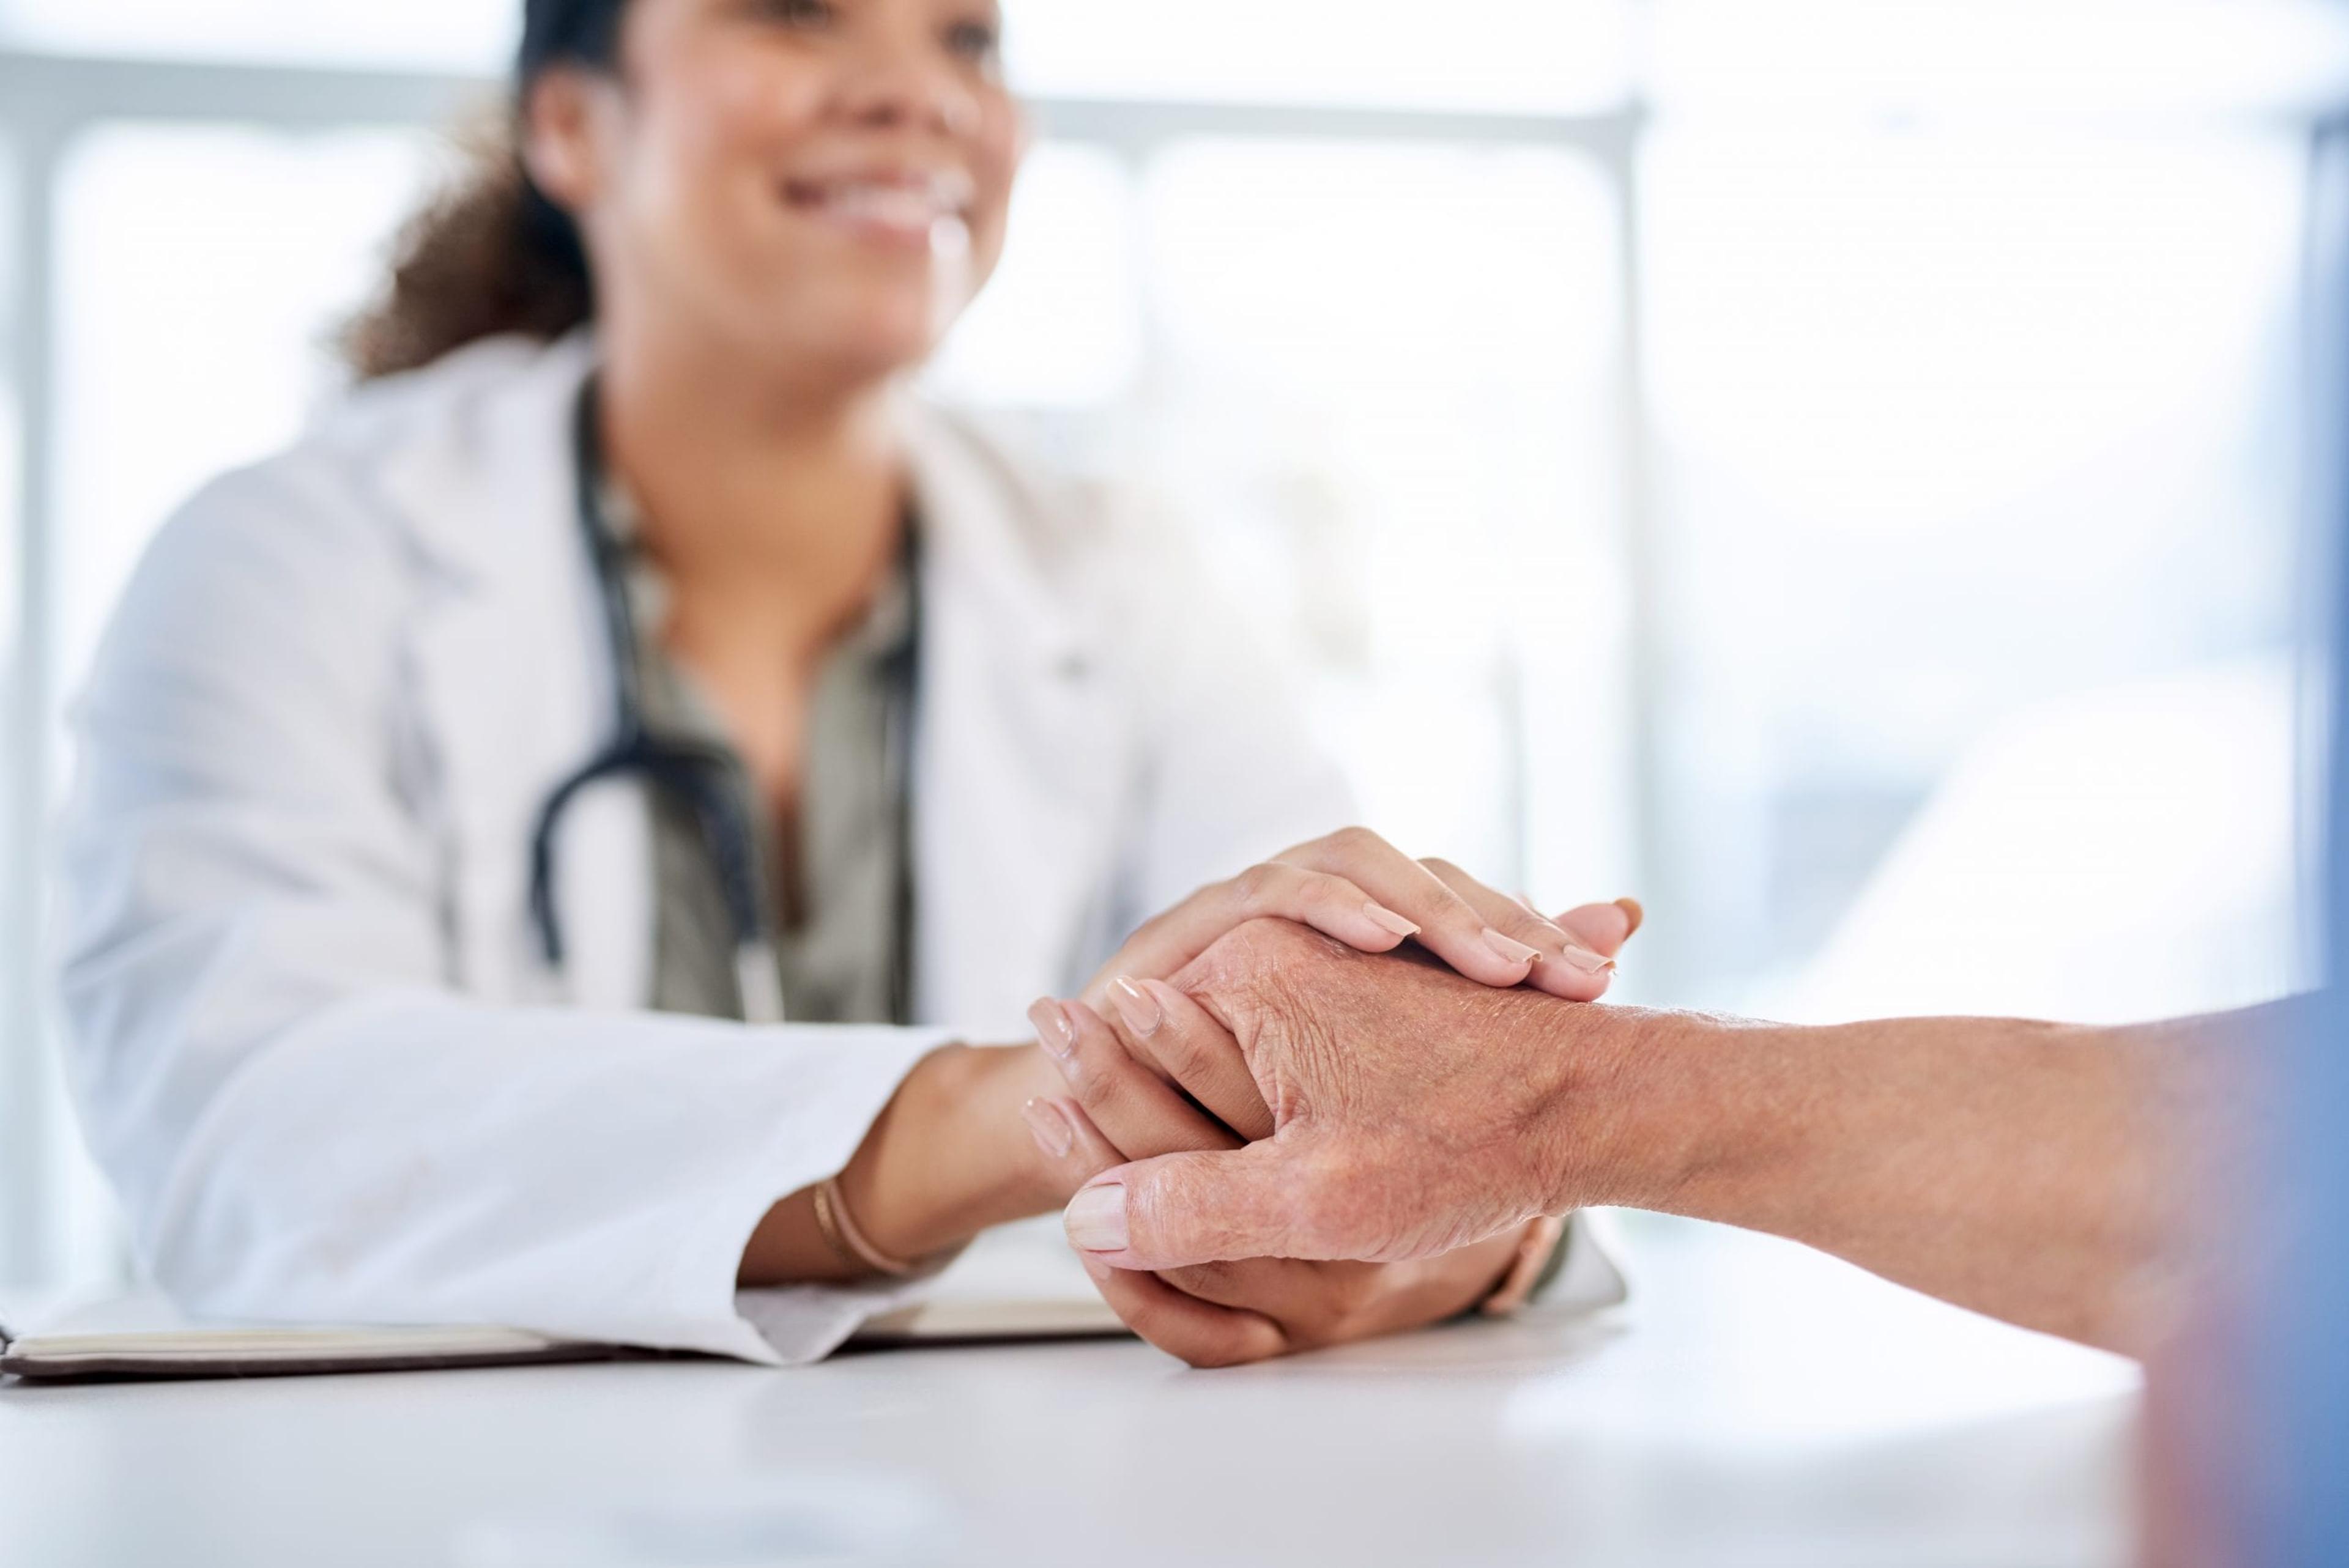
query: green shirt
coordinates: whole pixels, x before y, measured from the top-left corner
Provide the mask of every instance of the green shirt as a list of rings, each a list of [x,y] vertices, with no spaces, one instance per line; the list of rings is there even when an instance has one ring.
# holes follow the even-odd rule
[[[789,836],[766,810],[711,701],[666,646],[668,587],[638,540],[636,511],[625,495],[605,485],[605,523],[628,549],[626,588],[635,612],[643,719],[653,737],[704,746],[724,757],[723,780],[757,840],[766,929],[772,933],[786,1016],[795,1024],[887,1024],[910,1022],[906,976],[910,933],[902,722],[917,638],[911,566],[895,573],[860,622],[830,649],[812,695],[797,832]],[[735,970],[733,930],[717,872],[691,806],[666,791],[651,791],[656,916],[653,1006],[663,1012],[739,1019],[745,1013]]]

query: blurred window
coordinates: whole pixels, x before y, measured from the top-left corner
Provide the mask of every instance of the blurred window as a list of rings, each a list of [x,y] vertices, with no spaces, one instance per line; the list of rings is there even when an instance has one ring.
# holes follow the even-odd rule
[[[1131,396],[1140,378],[1146,349],[1140,270],[1141,220],[1133,179],[1127,164],[1106,150],[1047,140],[1031,150],[1016,190],[1005,256],[995,276],[956,331],[929,374],[930,388],[944,399],[1038,410],[1072,411],[1112,406]]]
[[[1364,789],[1368,819],[1402,842],[1436,846],[1484,875],[1551,894],[1629,874],[1622,833],[1532,835],[1578,803],[1625,824],[1621,731],[1594,711],[1588,728],[1555,698],[1568,686],[1609,690],[1622,664],[1619,485],[1609,418],[1620,403],[1619,231],[1611,191],[1586,157],[1542,150],[1215,141],[1171,149],[1151,170],[1152,294],[1163,349],[1143,426],[1158,447],[1144,468],[1152,489],[1195,519],[1230,590],[1251,599],[1321,689],[1320,714]]]
[[[1024,417],[1058,453],[1148,499],[1197,535],[1208,563],[1316,697],[1316,716],[1363,788],[1368,818],[1402,841],[1433,845],[1493,876],[1557,892],[1630,877],[1629,834],[1552,830],[1558,820],[1629,820],[1622,716],[1602,695],[1619,688],[1625,629],[1617,450],[1610,422],[1620,403],[1620,242],[1612,193],[1587,156],[1541,149],[1202,139],[1177,141],[1132,167],[1094,149],[1048,146],[1026,178],[1003,271],[932,378],[954,398]],[[1573,710],[1547,699],[1569,682],[1593,696]]]
[[[254,129],[121,125],[98,129],[77,142],[62,168],[59,190],[57,347],[58,526],[55,533],[57,697],[70,696],[119,587],[156,526],[201,485],[230,467],[266,456],[298,431],[312,407],[342,381],[332,335],[378,285],[387,239],[426,189],[436,162],[434,139],[419,132],[362,130],[297,136]]]
[[[37,790],[26,769],[8,761],[24,751],[20,738],[32,729],[32,717],[19,709],[38,700],[27,688],[20,614],[23,580],[23,406],[17,380],[21,335],[22,174],[14,140],[0,133],[0,1279],[24,1275],[34,1248],[27,1240],[43,1225],[42,1202],[48,1192],[38,1168],[52,1127],[37,1093],[42,1068],[35,1050],[9,1044],[34,1033],[36,968],[27,925],[36,918],[34,874],[27,864],[28,795]]]
[[[1025,91],[1066,97],[1163,98],[1467,110],[1483,113],[1578,111],[1610,107],[1626,96],[1630,79],[1632,0],[1451,0],[1438,7],[1404,0],[1196,0],[1144,7],[1091,0],[1006,0],[1008,49],[1015,79]]]
[[[2329,0],[1647,0],[1644,79],[1651,96],[1675,112],[1814,117],[1854,110],[1902,115],[1941,109],[1970,116],[2116,119],[2142,113],[2319,111],[2337,103],[2349,85],[2349,13]]]
[[[398,5],[365,0],[0,0],[0,42],[65,52],[481,71],[503,68],[517,37],[522,0],[404,0]]]
[[[1702,124],[1661,128],[1649,160],[1654,378],[1668,588],[1667,790],[1659,836],[1671,845],[1673,940],[1710,958],[1683,975],[1709,1000],[1731,1004],[1808,958],[1937,780],[2006,716],[2064,696],[2283,647],[2292,636],[2304,147],[2295,136],[2242,131],[2138,136],[1974,128],[1768,133]]]

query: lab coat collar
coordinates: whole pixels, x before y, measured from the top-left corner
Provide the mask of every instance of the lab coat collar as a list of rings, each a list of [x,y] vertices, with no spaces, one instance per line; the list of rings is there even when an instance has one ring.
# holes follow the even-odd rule
[[[571,418],[595,355],[584,332],[545,346],[506,337],[470,347],[424,372],[362,391],[332,433],[366,455],[378,490],[444,588],[412,634],[409,661],[440,734],[453,862],[465,870],[457,896],[467,978],[494,992],[611,1006],[640,1006],[648,994],[654,930],[650,840],[640,792],[627,785],[585,794],[556,843],[558,900],[570,950],[563,976],[545,975],[526,921],[527,848],[543,799],[606,735],[613,684],[592,569],[578,543]],[[902,408],[924,536],[922,706],[916,761],[916,1009],[922,1021],[1025,1032],[1013,978],[1067,971],[1099,923],[1132,728],[1101,679],[1102,630],[1087,621],[1085,509],[1040,490],[973,427],[907,397]]]
[[[377,428],[399,418],[429,378],[434,407],[453,396],[471,417],[426,424],[398,461],[385,466],[384,488],[418,542],[456,580],[508,583],[519,565],[543,563],[548,529],[568,536],[576,524],[571,417],[596,356],[593,334],[582,328],[546,346],[506,336],[468,347],[402,384],[361,395],[360,416]],[[898,399],[928,565],[949,572],[967,590],[989,601],[1022,635],[1038,665],[1049,670],[1091,660],[1100,631],[1076,614],[1055,571],[1073,542],[1050,537],[1068,509],[1059,499],[1038,494],[1034,483],[966,419],[943,412],[908,391]]]

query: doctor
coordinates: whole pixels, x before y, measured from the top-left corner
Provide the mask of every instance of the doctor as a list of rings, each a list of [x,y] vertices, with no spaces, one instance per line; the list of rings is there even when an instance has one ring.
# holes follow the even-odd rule
[[[1548,923],[1442,864],[1414,862],[1343,822],[1348,801],[1258,660],[1172,557],[1102,508],[1033,474],[974,428],[912,402],[905,385],[995,265],[1024,132],[1000,78],[992,0],[530,0],[520,74],[519,146],[414,227],[385,303],[353,338],[364,386],[295,449],[210,486],[164,529],[129,591],[79,710],[81,769],[63,851],[72,1086],[152,1276],[193,1311],[312,1320],[479,1322],[779,1363],[822,1357],[988,1227],[1058,1207],[1073,1191],[1050,1102],[1081,1069],[1071,1042],[1253,914],[1290,916],[1368,952],[1417,940],[1473,981],[1593,999],[1632,920],[1609,906]],[[1432,1322],[1485,1301],[1553,1251],[1537,1226],[1402,1271],[1356,1271],[1335,1315],[1288,1271],[1240,1272],[1223,1286],[1310,1341]],[[1216,1146],[1227,1134],[1174,1098],[1118,1125],[1122,1158]],[[1082,992],[1085,1005],[1025,1015],[1032,996]]]

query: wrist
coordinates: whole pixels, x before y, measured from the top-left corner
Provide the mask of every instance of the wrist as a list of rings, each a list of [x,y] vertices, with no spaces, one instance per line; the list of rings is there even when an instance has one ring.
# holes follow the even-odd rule
[[[1783,1144],[1796,1120],[1770,1112],[1763,1059],[1774,1054],[1775,1028],[1706,1015],[1580,1005],[1560,1007],[1553,1047],[1546,1055],[1557,1068],[1548,1092],[1544,1144],[1557,1177],[1550,1212],[1597,1205],[1631,1207],[1713,1218],[1732,1218],[1738,1205],[1734,1196],[1785,1155]]]
[[[1052,1208],[1052,1194],[1041,1189],[1034,1153],[1019,1114],[1022,1103],[1045,1088],[1040,1053],[1033,1047],[953,1047],[934,1053],[915,1067],[838,1181],[840,1193],[860,1230],[878,1247],[895,1257],[922,1260],[962,1246],[986,1229]]]

